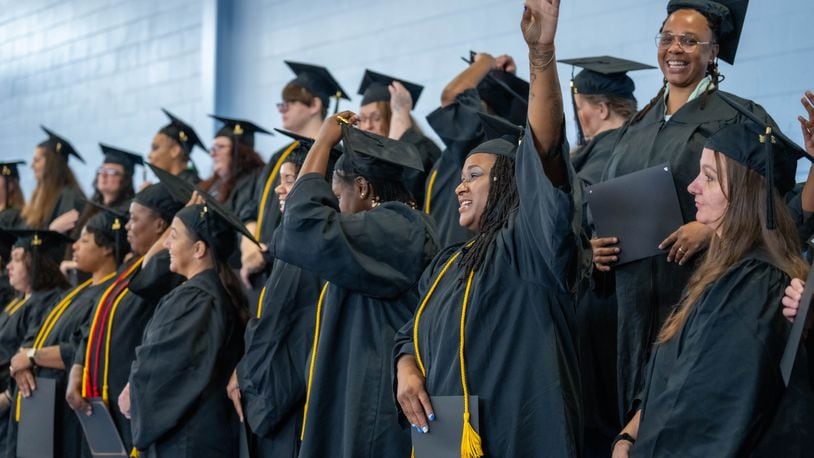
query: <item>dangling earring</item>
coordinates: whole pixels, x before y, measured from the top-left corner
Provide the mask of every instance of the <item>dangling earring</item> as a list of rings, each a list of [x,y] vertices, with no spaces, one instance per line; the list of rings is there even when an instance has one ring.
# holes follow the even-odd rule
[[[371,204],[371,208],[375,208],[379,206],[380,205],[380,201],[379,197],[374,195],[371,199],[372,203]]]

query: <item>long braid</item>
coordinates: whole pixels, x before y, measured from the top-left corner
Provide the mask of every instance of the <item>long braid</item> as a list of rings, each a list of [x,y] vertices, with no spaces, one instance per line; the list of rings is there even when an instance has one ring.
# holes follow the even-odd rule
[[[641,120],[650,110],[653,106],[657,104],[663,97],[667,87],[667,80],[668,79],[664,78],[662,87],[656,95],[638,112],[631,118],[630,125],[635,124]]]
[[[465,282],[469,272],[478,270],[485,259],[489,248],[498,232],[504,227],[512,211],[518,207],[519,199],[514,173],[515,169],[515,161],[507,156],[497,155],[496,160],[489,174],[490,186],[485,209],[480,221],[480,230],[474,242],[460,259]]]

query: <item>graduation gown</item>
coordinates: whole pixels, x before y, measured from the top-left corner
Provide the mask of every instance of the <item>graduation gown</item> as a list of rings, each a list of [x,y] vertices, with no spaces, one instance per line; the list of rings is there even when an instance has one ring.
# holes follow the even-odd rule
[[[583,413],[585,421],[585,456],[590,457],[610,456],[610,447],[614,438],[623,427],[619,420],[616,387],[616,351],[617,309],[613,273],[593,271],[591,277],[578,289],[577,318],[579,339],[580,371],[582,378]],[[598,134],[587,144],[572,152],[571,161],[584,190],[589,186],[600,182],[620,131],[612,129]],[[585,238],[589,240],[593,233],[586,200],[582,200],[581,224]]]
[[[21,216],[20,210],[15,208],[6,208],[0,212],[0,228],[10,229],[11,228],[19,228],[24,227],[25,223]]]
[[[273,254],[282,261],[296,265],[329,282],[319,312],[318,336],[312,371],[307,372],[308,390],[306,405],[304,436],[300,452],[301,457],[340,457],[369,458],[407,457],[410,453],[410,433],[398,425],[396,409],[392,402],[390,372],[391,349],[394,335],[411,317],[418,300],[416,284],[422,272],[438,248],[430,217],[399,202],[386,202],[371,210],[352,214],[340,214],[337,201],[328,183],[318,174],[308,174],[299,178],[287,198],[283,221],[272,242]]]
[[[7,305],[0,314],[0,393],[13,386],[9,371],[9,364],[12,357],[18,352],[30,330],[39,326],[44,316],[55,303],[62,291],[55,289],[32,293],[27,300],[19,298],[16,303]],[[6,450],[9,442],[16,444],[13,440],[9,439],[7,427],[10,413],[14,411],[13,407],[0,415],[0,451]]]
[[[800,394],[793,378],[791,387],[786,391],[779,368],[791,324],[782,315],[781,302],[789,277],[765,260],[766,255],[756,252],[749,255],[710,285],[694,306],[680,332],[667,342],[654,347],[648,368],[647,381],[642,398],[642,415],[637,440],[631,451],[630,457],[658,457],[811,456],[814,439],[812,429],[814,410],[810,384],[801,384],[809,394],[779,408],[785,397]],[[785,439],[763,453],[755,449],[778,430],[786,430]]]
[[[178,178],[179,177],[192,184],[196,185],[201,182],[201,180],[195,168],[187,168],[178,174]]]
[[[80,189],[67,186],[63,186],[53,206],[50,215],[41,228],[33,228],[36,229],[47,229],[51,222],[59,216],[71,210],[76,210],[77,212],[81,212],[85,204],[85,197]]]
[[[516,175],[520,204],[497,235],[481,268],[475,273],[467,307],[464,350],[468,393],[479,396],[480,434],[486,457],[525,457],[542,456],[575,457],[579,455],[581,420],[574,299],[569,287],[577,245],[570,222],[574,206],[571,193],[554,187],[545,174],[529,131],[517,152]],[[424,307],[418,326],[418,347],[426,372],[426,389],[430,396],[463,395],[459,354],[461,312],[468,274],[455,259]],[[449,247],[436,257],[421,279],[420,293],[423,299],[446,263],[461,247]],[[398,334],[395,342],[394,363],[403,354],[415,354],[413,337],[414,323],[412,319]],[[462,422],[460,413],[447,413]],[[560,154],[567,155],[567,146]]]
[[[173,290],[162,299],[146,327],[141,345],[137,347],[130,375],[131,423],[134,444],[142,457],[237,457],[238,420],[225,389],[231,373],[242,353],[242,326],[228,304],[229,299],[214,269],[209,269],[196,275]]]
[[[160,296],[168,293],[174,287],[181,283],[182,277],[169,271],[169,255],[166,249],[155,254],[144,267],[141,263],[141,257],[120,268],[113,288],[104,303],[100,300],[94,308],[92,321],[98,330],[85,335],[76,354],[75,363],[84,366],[87,377],[87,397],[102,397],[107,400],[110,412],[126,450],[133,448],[130,422],[119,410],[117,400],[128,381],[131,365],[135,357],[135,349],[141,342],[145,327],[152,316]],[[145,289],[151,289],[152,293],[147,299],[137,293]],[[170,281],[154,282],[150,279],[160,277]],[[85,456],[90,456],[88,449]]]
[[[698,174],[700,155],[707,137],[726,125],[743,121],[743,117],[713,93],[704,100],[703,96],[689,101],[668,120],[664,121],[665,103],[662,97],[638,123],[623,127],[602,180],[620,176],[664,163],[670,164],[685,224],[695,220],[694,197],[685,190]],[[649,356],[649,351],[662,324],[679,301],[681,293],[694,270],[698,255],[682,266],[667,262],[665,254],[614,267],[618,308],[617,377],[620,422],[626,423],[633,408],[633,399],[642,387],[642,372]],[[753,102],[728,94],[752,110],[761,118],[768,118],[764,110]]]
[[[413,169],[405,169],[403,177],[406,186],[413,196],[417,205],[421,208],[425,201],[425,187],[426,181],[431,172],[433,166],[441,155],[441,151],[438,146],[415,127],[412,127],[403,134],[399,140],[413,145],[417,148],[424,170],[423,172]]]
[[[475,234],[459,225],[458,200],[454,190],[461,183],[461,174],[465,158],[472,149],[481,143],[485,136],[477,113],[480,109],[480,98],[476,89],[468,89],[456,96],[455,102],[445,107],[438,108],[427,116],[428,123],[443,141],[446,147],[432,168],[427,178],[423,211],[432,216],[436,223],[440,245],[443,247],[468,241]]]
[[[237,367],[237,375],[244,405],[243,409],[246,420],[256,436],[255,452],[257,458],[292,458],[298,455],[300,434],[306,389],[306,382],[304,369],[307,365],[314,331],[316,307],[322,284],[314,275],[297,267],[277,260],[265,287],[261,309],[247,324],[245,335],[245,353]]]
[[[34,368],[34,376],[56,379],[57,406],[55,412],[54,441],[54,456],[70,458],[81,456],[83,447],[86,447],[84,435],[74,412],[62,394],[66,391],[68,373],[75,359],[75,355],[86,327],[90,325],[89,321],[93,307],[98,299],[110,285],[113,280],[112,275],[97,285],[88,284],[74,296],[56,321],[51,331],[42,342],[41,348],[58,346],[61,359],[66,370],[41,367]],[[41,325],[31,328],[22,346],[31,347],[38,335],[43,322]],[[55,317],[59,313],[54,307],[75,290],[75,288],[62,295],[44,316],[44,321],[53,313]],[[13,416],[9,423],[11,427],[9,434],[16,438],[17,424]],[[25,409],[21,410],[21,417],[26,415]],[[12,448],[10,457],[15,454]]]

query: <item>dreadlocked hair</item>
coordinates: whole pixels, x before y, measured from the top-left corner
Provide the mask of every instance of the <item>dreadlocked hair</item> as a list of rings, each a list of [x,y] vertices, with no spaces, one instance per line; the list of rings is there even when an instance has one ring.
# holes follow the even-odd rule
[[[367,180],[373,189],[372,194],[378,203],[395,201],[404,203],[414,209],[418,208],[415,199],[404,183],[403,178],[393,178],[402,176],[402,169],[398,166],[386,163],[376,159],[361,155],[356,155],[352,161],[347,155],[343,155],[336,163],[334,171],[334,176],[347,185],[352,185],[358,176]],[[362,170],[372,168],[369,163],[374,163],[381,172],[381,176],[367,176]],[[353,165],[356,160],[361,166]]]
[[[514,173],[515,167],[515,160],[503,155],[496,155],[496,159],[489,175],[490,185],[485,210],[480,219],[479,232],[468,250],[464,253],[459,261],[465,276],[472,271],[477,271],[483,263],[490,247],[497,234],[506,224],[512,211],[518,207],[519,199]]]

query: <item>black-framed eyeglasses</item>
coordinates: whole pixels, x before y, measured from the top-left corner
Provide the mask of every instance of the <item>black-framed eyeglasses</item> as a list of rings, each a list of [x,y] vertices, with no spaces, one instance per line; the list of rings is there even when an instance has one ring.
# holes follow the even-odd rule
[[[697,49],[699,45],[707,45],[716,43],[711,41],[702,42],[692,36],[681,34],[683,35],[676,35],[669,33],[661,33],[655,36],[655,40],[656,46],[661,49],[668,48],[677,40],[680,48],[687,52],[693,52]]]

